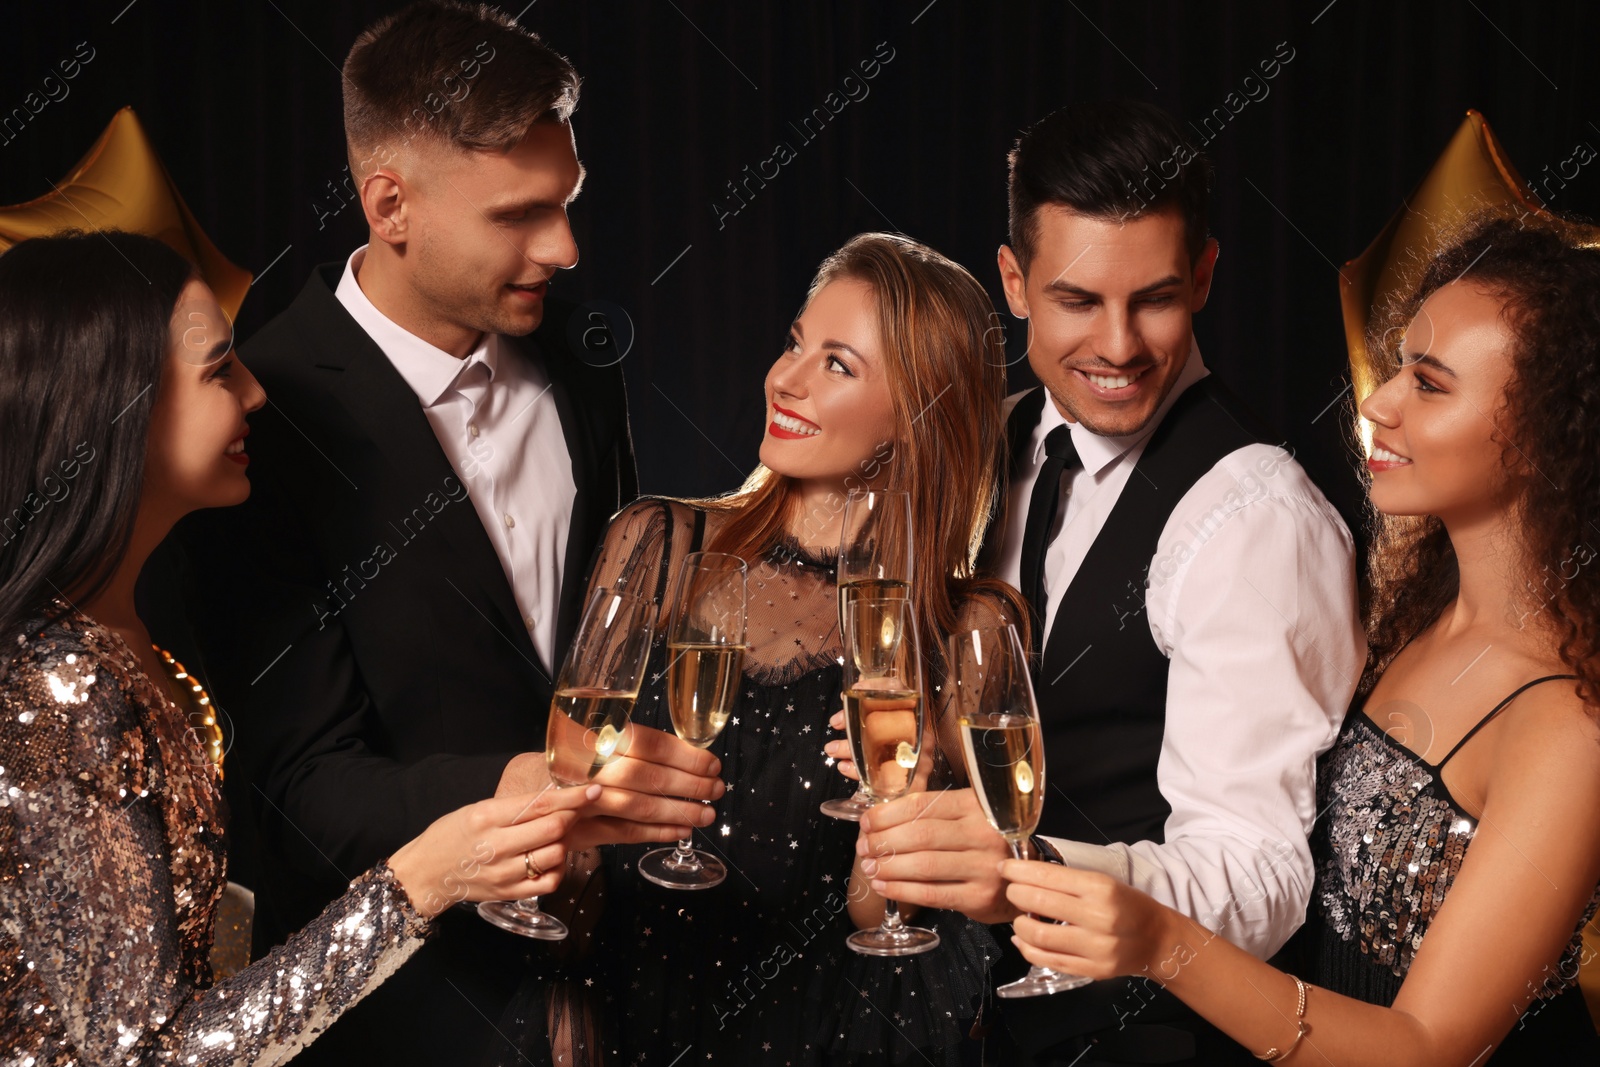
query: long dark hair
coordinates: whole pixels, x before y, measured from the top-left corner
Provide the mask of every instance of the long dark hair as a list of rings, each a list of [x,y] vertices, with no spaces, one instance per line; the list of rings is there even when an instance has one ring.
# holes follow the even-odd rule
[[[72,232],[20,242],[0,256],[0,651],[0,662],[9,655],[17,631],[28,617],[47,613],[49,599],[78,586],[90,597],[103,590],[128,549],[140,497],[152,408],[170,346],[170,321],[179,296],[195,270],[180,254],[153,238],[116,231]]]
[[[1489,413],[1506,442],[1501,463],[1519,521],[1521,558],[1509,562],[1522,570],[1525,603],[1514,607],[1522,625],[1551,632],[1561,659],[1580,679],[1580,695],[1593,708],[1600,704],[1600,506],[1600,249],[1583,243],[1592,238],[1567,221],[1491,217],[1475,219],[1429,262],[1415,291],[1377,320],[1368,343],[1372,353],[1382,353],[1385,379],[1398,368],[1398,337],[1428,296],[1456,279],[1470,281],[1504,300],[1503,318],[1511,332],[1511,372],[1502,409]],[[1361,688],[1367,692],[1403,645],[1433,623],[1458,592],[1460,570],[1444,524],[1432,516],[1390,516],[1373,512],[1370,558],[1369,663]]]

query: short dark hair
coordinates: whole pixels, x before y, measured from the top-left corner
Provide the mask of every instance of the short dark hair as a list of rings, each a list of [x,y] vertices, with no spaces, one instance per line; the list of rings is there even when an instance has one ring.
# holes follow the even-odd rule
[[[1024,272],[1037,246],[1039,208],[1052,203],[1096,219],[1123,219],[1175,206],[1182,215],[1191,262],[1198,258],[1208,237],[1207,208],[1213,169],[1208,159],[1186,139],[1176,120],[1154,105],[1130,99],[1069,103],[1024,130],[1009,155],[1010,243]]]
[[[152,408],[171,346],[171,321],[177,301],[196,268],[175,251],[155,238],[116,231],[68,232],[19,242],[0,256],[0,662],[14,645],[10,639],[24,619],[44,614],[49,599],[79,585],[90,598],[102,590],[128,551],[142,487]]]
[[[389,158],[418,135],[467,149],[506,150],[516,145],[537,121],[566,121],[577,106],[580,80],[570,62],[513,19],[489,5],[422,0],[377,21],[359,35],[343,66],[344,123],[353,176],[359,178],[378,155]]]

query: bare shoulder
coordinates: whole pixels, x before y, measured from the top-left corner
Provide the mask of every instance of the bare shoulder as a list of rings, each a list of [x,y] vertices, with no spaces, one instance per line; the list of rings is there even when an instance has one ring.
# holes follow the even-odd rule
[[[1600,710],[1582,701],[1577,680],[1559,679],[1540,683],[1521,693],[1498,717],[1491,743],[1496,754],[1489,784],[1491,790],[1500,785],[1539,790],[1560,790],[1575,801],[1587,796],[1600,801]]]

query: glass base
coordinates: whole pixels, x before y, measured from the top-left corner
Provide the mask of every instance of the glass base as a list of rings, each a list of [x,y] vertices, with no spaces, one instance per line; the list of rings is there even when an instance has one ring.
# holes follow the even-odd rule
[[[1079,988],[1091,984],[1093,980],[1086,977],[1059,973],[1035,965],[1024,978],[999,987],[996,991],[997,996],[1007,999],[1044,995]]]
[[[527,900],[482,902],[477,905],[478,915],[501,929],[526,937],[545,940],[561,940],[569,936],[569,929],[562,921],[539,910],[537,898]]]
[[[689,850],[690,861],[686,861],[675,848],[661,848],[648,853],[641,857],[638,864],[639,873],[650,882],[667,888],[691,890],[711,888],[722,883],[727,874],[725,865],[715,857],[697,850]]]
[[[868,931],[857,931],[847,938],[847,945],[856,953],[873,956],[900,956],[918,954],[931,950],[940,944],[940,936],[932,930],[909,926],[901,926],[893,930],[881,928]]]
[[[820,810],[824,814],[837,819],[858,822],[870,806],[870,802],[859,792],[848,798],[831,799],[820,804]]]

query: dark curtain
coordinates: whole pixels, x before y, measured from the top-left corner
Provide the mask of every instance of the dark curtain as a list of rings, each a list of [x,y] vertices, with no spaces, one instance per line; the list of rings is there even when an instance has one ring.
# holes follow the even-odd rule
[[[941,0],[888,4],[537,1],[522,20],[570,57],[586,80],[575,128],[589,180],[572,213],[583,262],[559,283],[559,294],[621,307],[635,334],[626,361],[643,486],[650,492],[706,493],[733,487],[754,463],[761,428],[761,381],[820,258],[862,229],[902,229],[969,266],[1003,309],[993,255],[1006,236],[1005,153],[1021,127],[1075,96],[1139,95],[1192,122],[1219,169],[1212,226],[1223,248],[1213,298],[1196,325],[1205,359],[1298,446],[1299,455],[1353,521],[1361,498],[1347,438],[1348,393],[1336,267],[1360,252],[1423,174],[1470,107],[1484,111],[1518,166],[1561,209],[1593,212],[1600,182],[1586,167],[1569,180],[1554,179],[1579,143],[1600,145],[1595,63],[1600,10],[1588,3],[1388,2],[1166,4],[1092,0],[1037,5]],[[95,54],[46,106],[0,137],[0,204],[46,193],[122,105],[133,104],[194,211],[224,253],[262,277],[241,312],[243,338],[287,304],[315,263],[343,257],[365,237],[357,207],[333,211],[344,170],[338,66],[360,27],[397,4],[316,0],[100,0],[4,5],[0,117],[10,114],[86,41]],[[781,142],[795,158],[736,200],[727,187],[759,172]],[[1024,332],[1007,316],[1019,362]],[[877,59],[876,76],[863,79],[860,63]],[[1277,60],[1276,77],[1262,79],[1261,63]],[[1014,385],[1031,383],[1021,362]]]

